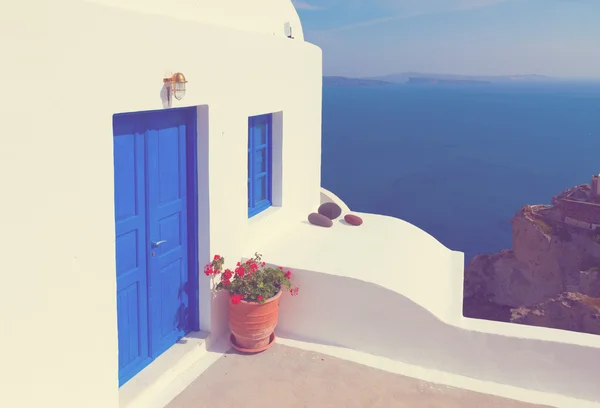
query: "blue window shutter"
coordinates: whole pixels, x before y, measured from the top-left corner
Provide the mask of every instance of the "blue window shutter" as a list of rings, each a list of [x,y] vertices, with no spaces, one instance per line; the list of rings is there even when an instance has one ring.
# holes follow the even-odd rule
[[[248,138],[248,202],[249,216],[251,216],[250,213],[254,205],[252,190],[253,190],[252,175],[252,167],[253,159],[252,151],[253,141],[252,143],[253,137],[253,126],[254,124],[252,118],[249,118],[248,123],[248,133],[249,131]]]
[[[271,206],[272,182],[272,151],[271,147],[272,141],[272,114],[266,114],[249,118],[248,153],[248,213],[250,218]]]

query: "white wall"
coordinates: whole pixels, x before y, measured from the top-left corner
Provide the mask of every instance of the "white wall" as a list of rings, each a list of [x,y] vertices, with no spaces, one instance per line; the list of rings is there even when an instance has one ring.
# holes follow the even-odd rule
[[[600,338],[593,335],[543,328],[462,318],[463,255],[446,248],[427,233],[399,219],[355,212],[365,221],[361,227],[348,226],[337,220],[330,229],[300,223],[286,238],[271,242],[262,249],[267,262],[292,269],[295,283],[301,289],[298,297],[282,296],[277,334],[285,338],[356,350],[441,374],[424,380],[438,381],[453,377],[467,378],[518,388],[513,397],[556,394],[568,401],[581,400],[600,401],[600,389],[597,385],[597,372],[600,355]],[[583,405],[576,402],[560,405],[569,408]],[[486,386],[491,393],[496,388]]]
[[[51,3],[40,1],[0,4],[0,69],[4,94],[1,102],[0,171],[2,183],[0,250],[3,282],[0,286],[0,368],[0,406],[17,407],[49,406],[99,408],[117,407],[118,401],[113,190],[112,115],[121,112],[162,109],[162,79],[166,71],[182,71],[189,81],[187,96],[174,106],[202,106],[200,116],[209,118],[208,128],[199,127],[199,134],[210,139],[199,142],[199,150],[210,148],[208,183],[212,189],[208,208],[201,208],[201,216],[210,213],[210,248],[201,247],[200,264],[208,261],[208,255],[217,252],[231,259],[242,257],[246,242],[256,234],[269,232],[271,220],[248,222],[246,204],[247,116],[276,111],[284,111],[284,207],[273,215],[285,229],[286,213],[305,212],[319,201],[321,53],[318,48],[300,40],[252,31],[251,24],[239,31],[199,23],[105,7],[90,2],[58,0]],[[201,300],[202,328],[211,329],[209,299],[205,295]],[[295,12],[287,0],[281,0],[281,9],[293,19]],[[209,10],[199,7],[195,13],[201,21]],[[265,8],[257,8],[257,15],[265,15]],[[236,2],[241,13],[246,2]],[[202,274],[203,295],[207,281]],[[272,25],[279,26],[279,16]]]
[[[451,325],[440,320],[427,308],[415,302],[403,293],[366,281],[315,271],[293,269],[301,292],[297,297],[282,296],[277,334],[281,337],[314,343],[347,348],[386,358],[416,367],[459,376],[582,400],[600,401],[600,390],[597,385],[597,362],[600,358],[600,347],[592,335],[573,333],[558,330],[493,322],[468,321],[463,325]],[[442,376],[424,379],[438,382]]]
[[[277,36],[285,36],[284,24],[288,21],[292,28],[293,37],[297,40],[303,40],[303,32],[299,17],[293,5],[290,0],[158,0],[83,0],[93,3],[115,7],[123,9],[196,22],[237,30]]]

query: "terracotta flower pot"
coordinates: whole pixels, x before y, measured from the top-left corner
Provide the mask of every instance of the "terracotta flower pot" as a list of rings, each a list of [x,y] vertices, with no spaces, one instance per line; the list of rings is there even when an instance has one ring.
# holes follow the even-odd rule
[[[277,294],[263,303],[242,301],[236,305],[229,301],[229,324],[232,335],[230,338],[232,346],[239,351],[248,352],[259,352],[267,349],[274,343],[274,330],[278,322],[279,301],[282,293],[281,289]]]

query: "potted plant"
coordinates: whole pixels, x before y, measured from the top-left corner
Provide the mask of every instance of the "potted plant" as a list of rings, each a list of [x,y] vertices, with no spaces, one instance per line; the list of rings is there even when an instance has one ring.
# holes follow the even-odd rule
[[[229,309],[230,343],[236,350],[244,352],[259,352],[268,349],[273,343],[275,339],[274,330],[278,322],[279,300],[283,291],[288,291],[293,296],[298,295],[298,287],[292,287],[290,270],[286,271],[281,267],[269,267],[262,260],[262,255],[256,253],[254,257],[244,262],[238,262],[234,270],[223,268],[225,260],[220,255],[215,255],[212,261],[205,266],[204,273],[208,276],[215,278],[220,275],[219,281],[215,287],[215,291],[226,290],[230,295]]]

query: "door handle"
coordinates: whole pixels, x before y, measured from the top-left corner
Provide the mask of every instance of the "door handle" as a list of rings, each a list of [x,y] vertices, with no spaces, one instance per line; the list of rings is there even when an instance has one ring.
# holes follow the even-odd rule
[[[153,242],[152,243],[152,248],[156,248],[162,244],[168,241],[164,240],[159,240],[161,241]]]

